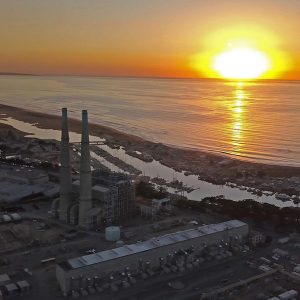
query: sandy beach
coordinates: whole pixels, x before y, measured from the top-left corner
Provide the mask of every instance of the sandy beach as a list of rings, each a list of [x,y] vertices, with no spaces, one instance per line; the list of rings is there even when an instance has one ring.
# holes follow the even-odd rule
[[[105,126],[90,124],[90,134],[105,139],[108,146],[113,147],[123,146],[127,153],[141,153],[141,159],[146,156],[147,159],[152,158],[162,164],[180,172],[182,171],[186,174],[193,174],[199,176],[199,179],[216,184],[224,184],[227,182],[232,182],[237,184],[256,187],[259,185],[263,185],[265,189],[279,192],[294,193],[293,189],[278,187],[275,181],[281,178],[300,177],[300,167],[279,166],[248,162],[202,151],[187,149],[182,149],[158,143],[151,142],[131,134],[118,131]],[[60,130],[60,116],[51,115],[44,113],[35,112],[5,105],[0,105],[2,118],[10,117],[16,120],[32,124],[39,128],[48,129]],[[70,131],[80,133],[81,129],[81,124],[80,120],[70,118],[69,123]],[[0,128],[7,129],[9,125],[1,124]],[[15,133],[25,135],[19,131]]]

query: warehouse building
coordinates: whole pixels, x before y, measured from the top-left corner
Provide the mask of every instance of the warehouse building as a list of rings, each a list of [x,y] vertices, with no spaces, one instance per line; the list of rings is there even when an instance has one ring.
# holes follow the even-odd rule
[[[118,271],[122,271],[127,268],[133,271],[138,269],[141,261],[149,262],[154,268],[159,266],[160,262],[159,258],[163,259],[178,251],[187,251],[192,248],[196,250],[194,253],[207,246],[213,245],[222,242],[229,242],[233,240],[244,240],[248,235],[249,230],[247,224],[237,220],[232,220],[223,223],[206,225],[196,228],[177,232],[153,238],[149,240],[129,245],[125,245],[121,247],[75,258],[70,259],[57,265],[56,270],[56,277],[63,293],[67,295],[74,289],[75,281],[78,288],[78,281],[82,282],[91,278],[108,276],[113,273]]]
[[[29,167],[21,166],[15,166],[4,163],[0,163],[0,202],[10,203],[19,201],[25,198],[36,194],[40,194],[52,196],[54,194],[51,192],[57,189],[57,185],[49,181],[48,175],[46,172]]]

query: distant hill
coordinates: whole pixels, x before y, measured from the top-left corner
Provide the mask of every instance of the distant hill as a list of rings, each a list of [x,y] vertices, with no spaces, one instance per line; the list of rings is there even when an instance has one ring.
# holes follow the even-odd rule
[[[1,75],[5,75],[9,76],[7,75],[18,76],[37,76],[39,75],[35,74],[19,73],[5,72],[0,72],[0,77]]]

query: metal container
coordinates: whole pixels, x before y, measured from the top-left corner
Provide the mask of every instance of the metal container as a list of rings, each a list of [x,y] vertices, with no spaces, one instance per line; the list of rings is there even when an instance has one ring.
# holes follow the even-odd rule
[[[110,226],[105,228],[105,239],[108,241],[113,241],[115,242],[119,240],[120,238],[120,227],[116,226]]]

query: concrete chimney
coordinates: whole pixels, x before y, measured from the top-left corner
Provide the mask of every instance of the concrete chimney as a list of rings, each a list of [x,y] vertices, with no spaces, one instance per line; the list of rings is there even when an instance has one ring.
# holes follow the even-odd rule
[[[69,219],[68,210],[72,201],[72,181],[71,176],[70,157],[69,140],[68,123],[67,108],[62,108],[61,140],[60,159],[61,166],[60,167],[60,191],[59,214],[59,220],[69,223]]]
[[[89,139],[88,120],[88,114],[86,110],[82,110],[82,129],[81,148],[80,171],[80,187],[79,210],[79,226],[86,229],[90,228],[91,224],[91,219],[87,216],[87,212],[92,208],[92,187],[91,176],[90,153]]]

